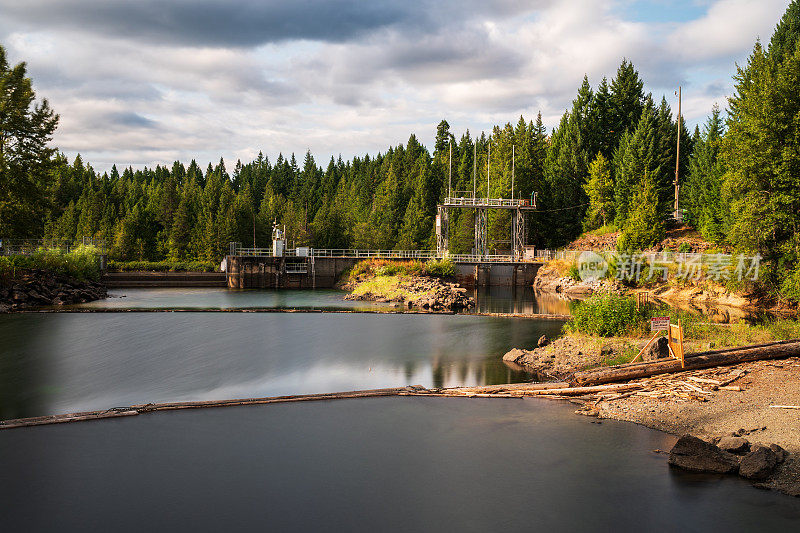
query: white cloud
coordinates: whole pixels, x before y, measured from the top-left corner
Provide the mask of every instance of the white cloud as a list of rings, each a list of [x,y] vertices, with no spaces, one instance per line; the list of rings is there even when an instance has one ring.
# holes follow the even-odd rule
[[[197,157],[200,163],[240,157],[248,160],[262,149],[274,160],[278,152],[300,154],[309,148],[322,164],[332,155],[373,154],[408,139],[411,132],[430,145],[439,119],[446,117],[459,135],[466,127],[475,132],[542,111],[546,124],[553,127],[574,96],[585,73],[595,87],[603,75],[612,78],[623,56],[633,61],[656,99],[684,85],[684,113],[690,123],[699,121],[730,92],[734,62],[744,60],[758,35],[767,40],[786,5],[783,0],[716,0],[702,17],[684,24],[639,22],[624,18],[623,1],[597,0],[542,1],[532,5],[502,0],[485,9],[463,9],[451,17],[446,4],[432,3],[432,12],[419,24],[392,24],[381,18],[371,31],[344,39],[288,40],[251,46],[204,43],[202,38],[148,39],[152,32],[114,37],[63,21],[47,27],[21,26],[0,22],[0,41],[8,47],[12,61],[27,60],[38,95],[48,97],[63,119],[54,141],[71,156],[78,152],[101,169],[117,164],[139,166]]]

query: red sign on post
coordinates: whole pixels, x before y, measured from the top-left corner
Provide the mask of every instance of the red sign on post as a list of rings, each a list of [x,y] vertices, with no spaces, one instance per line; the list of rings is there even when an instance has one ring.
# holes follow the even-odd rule
[[[669,329],[670,321],[670,317],[652,317],[651,320],[651,331],[666,331]]]

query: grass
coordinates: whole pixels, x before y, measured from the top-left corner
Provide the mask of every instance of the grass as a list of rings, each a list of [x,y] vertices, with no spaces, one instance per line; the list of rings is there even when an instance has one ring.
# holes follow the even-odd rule
[[[354,280],[360,276],[416,276],[425,275],[433,277],[448,278],[456,277],[456,266],[450,259],[432,260],[425,263],[418,260],[404,261],[395,261],[383,259],[369,259],[360,262],[353,266],[346,279]]]
[[[649,329],[649,318],[656,316],[669,316],[673,325],[679,318],[684,329],[684,344],[687,354],[719,348],[742,346],[800,338],[800,320],[770,317],[756,323],[740,322],[728,324],[710,323],[708,317],[660,305],[649,305],[646,309],[636,310],[633,299],[612,295],[592,297],[575,305],[573,309],[573,318],[564,327],[565,333],[575,338],[589,350],[599,353],[602,345],[609,344],[614,346],[614,353],[600,361],[599,365],[606,366],[627,363],[638,353],[640,344],[652,335]]]
[[[591,231],[585,232],[585,235],[593,235],[600,236],[618,232],[619,228],[612,224],[607,224]]]
[[[390,300],[405,301],[409,299],[415,299],[430,293],[411,292],[401,286],[401,277],[397,275],[391,276],[378,276],[363,282],[356,287],[351,294],[358,296],[370,295]]]

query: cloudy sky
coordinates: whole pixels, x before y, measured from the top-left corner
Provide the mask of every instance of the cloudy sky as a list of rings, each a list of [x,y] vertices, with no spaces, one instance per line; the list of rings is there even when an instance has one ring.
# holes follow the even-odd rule
[[[623,56],[633,61],[656,98],[666,94],[675,110],[674,89],[683,85],[683,112],[690,126],[703,121],[715,102],[724,107],[736,64],[745,60],[757,38],[767,41],[789,1],[783,0],[237,0],[0,0],[0,40],[13,62],[26,61],[39,96],[47,97],[62,119],[54,143],[71,157],[78,153],[102,171],[112,164],[142,166],[195,158],[202,164],[220,159],[250,161],[261,149],[274,161],[278,152],[303,154],[308,148],[323,165],[331,155],[373,154],[406,140],[412,131],[430,147],[439,120],[446,118],[458,136],[468,127],[472,132],[542,112],[547,127],[553,127],[573,97],[585,73],[594,87],[603,76],[612,77]]]

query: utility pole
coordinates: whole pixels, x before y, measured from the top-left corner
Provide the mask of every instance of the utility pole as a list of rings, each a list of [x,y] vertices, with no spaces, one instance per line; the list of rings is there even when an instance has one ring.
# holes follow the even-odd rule
[[[680,85],[677,93],[678,99],[677,130],[677,141],[676,160],[674,186],[675,190],[674,209],[674,216],[676,220],[683,220],[679,208],[679,188],[680,190],[679,180],[680,144],[681,130],[681,89]]]

